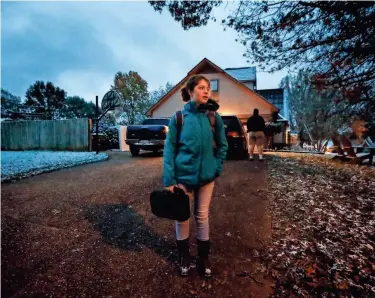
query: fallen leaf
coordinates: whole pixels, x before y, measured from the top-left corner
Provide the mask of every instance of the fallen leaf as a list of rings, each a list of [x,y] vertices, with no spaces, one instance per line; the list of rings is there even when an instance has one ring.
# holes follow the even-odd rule
[[[374,250],[374,247],[372,245],[368,244],[365,246],[372,251]]]
[[[310,266],[305,270],[306,276],[311,277],[313,275],[315,275],[316,271],[316,269],[311,266]]]
[[[347,283],[344,282],[337,285],[338,290],[339,289],[343,290],[347,290],[349,287]]]

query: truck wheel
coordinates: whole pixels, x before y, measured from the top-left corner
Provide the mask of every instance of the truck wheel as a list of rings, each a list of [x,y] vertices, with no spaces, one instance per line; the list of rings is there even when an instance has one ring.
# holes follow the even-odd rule
[[[140,151],[140,148],[133,145],[130,146],[130,151],[133,157],[134,156],[138,156]]]

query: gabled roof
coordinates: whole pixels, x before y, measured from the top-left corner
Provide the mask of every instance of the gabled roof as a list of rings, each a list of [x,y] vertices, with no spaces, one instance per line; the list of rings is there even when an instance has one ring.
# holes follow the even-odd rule
[[[205,72],[224,73],[224,72],[225,71],[205,57],[204,59],[199,62],[192,70],[188,72],[188,76],[196,75],[197,74],[204,73],[203,70],[207,71]]]
[[[375,145],[375,141],[374,143],[370,137],[368,137],[363,141],[363,145],[362,143],[363,147],[365,145],[372,147]]]
[[[278,118],[277,121],[280,122],[288,122],[288,121],[285,117],[280,114],[278,114]]]
[[[279,108],[270,102],[261,95],[249,88],[237,79],[212,62],[209,59],[205,58],[199,62],[192,70],[188,72],[188,74],[157,102],[145,113],[148,115],[173,93],[178,90],[181,89],[186,80],[191,76],[201,73],[204,74],[203,70],[207,70],[207,67],[211,71],[217,72],[218,73],[222,73],[234,82],[242,87],[246,88],[250,92],[254,94],[258,97],[277,110],[281,110]],[[253,67],[248,67],[251,68]]]
[[[236,79],[241,82],[248,81],[256,81],[256,67],[242,67],[238,68],[227,68],[223,70]]]

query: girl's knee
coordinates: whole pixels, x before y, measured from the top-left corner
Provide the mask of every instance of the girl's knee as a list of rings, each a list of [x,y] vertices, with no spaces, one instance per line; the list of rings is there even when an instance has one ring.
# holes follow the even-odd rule
[[[196,212],[195,214],[195,218],[198,223],[199,225],[199,223],[203,223],[207,221],[208,219],[208,212]]]

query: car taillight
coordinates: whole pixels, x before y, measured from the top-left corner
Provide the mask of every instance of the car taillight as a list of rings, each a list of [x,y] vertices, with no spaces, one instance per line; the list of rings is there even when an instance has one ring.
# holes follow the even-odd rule
[[[227,133],[227,136],[230,137],[235,137],[236,138],[240,137],[239,133],[235,131],[231,131]]]
[[[165,134],[167,134],[169,130],[169,127],[164,127],[163,132]]]

